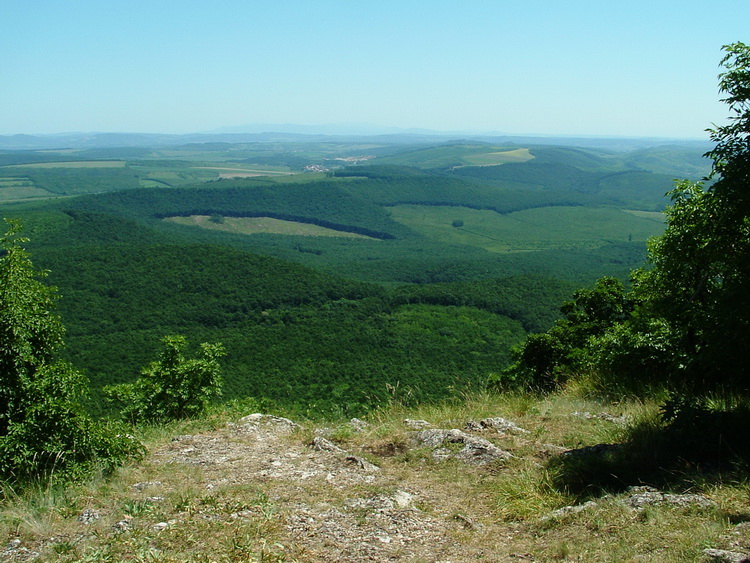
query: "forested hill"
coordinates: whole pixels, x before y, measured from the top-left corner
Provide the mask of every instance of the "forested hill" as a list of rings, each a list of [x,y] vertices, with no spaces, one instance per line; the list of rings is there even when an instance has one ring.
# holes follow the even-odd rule
[[[479,387],[510,363],[510,349],[530,332],[546,331],[559,316],[558,306],[578,287],[606,274],[626,279],[630,269],[642,263],[646,239],[662,231],[661,214],[671,177],[643,166],[647,155],[626,155],[559,147],[511,147],[454,143],[435,147],[381,147],[372,151],[384,156],[357,161],[366,147],[297,146],[285,153],[268,146],[194,146],[154,151],[108,149],[104,152],[7,154],[0,170],[0,204],[3,215],[22,219],[35,264],[50,271],[48,281],[60,288],[59,310],[67,330],[67,357],[91,378],[93,410],[107,410],[99,391],[106,384],[130,381],[154,357],[164,334],[184,334],[190,342],[222,342],[228,351],[224,363],[226,399],[253,396],[303,411],[360,413],[394,393],[413,399],[441,398],[465,387]],[[310,162],[326,151],[359,164],[333,166],[328,172],[296,174],[287,164]],[[654,156],[649,166],[665,165],[674,154],[669,151]]]
[[[321,414],[337,407],[357,414],[385,397],[389,389],[402,389],[414,398],[440,397],[461,386],[481,386],[486,376],[509,362],[509,348],[521,340],[527,329],[541,330],[555,320],[555,305],[573,290],[570,284],[551,280],[517,277],[484,282],[414,286],[394,291],[381,286],[332,277],[289,262],[213,245],[120,243],[106,245],[92,244],[34,247],[36,262],[51,271],[48,280],[60,289],[59,310],[68,329],[68,357],[92,379],[96,409],[107,408],[98,395],[102,386],[130,380],[156,353],[161,335],[184,334],[192,341],[222,341],[228,350],[225,373],[227,397],[258,396],[303,409],[314,403]]]

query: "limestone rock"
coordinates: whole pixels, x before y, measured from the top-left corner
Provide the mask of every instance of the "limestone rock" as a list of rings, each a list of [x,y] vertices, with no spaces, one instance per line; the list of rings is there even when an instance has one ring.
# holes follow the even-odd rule
[[[348,463],[354,465],[365,471],[370,472],[375,472],[380,471],[380,467],[358,456],[353,455],[349,455],[344,459]]]
[[[572,416],[589,420],[594,419],[604,420],[616,424],[622,425],[627,423],[627,417],[623,415],[619,416],[616,416],[609,413],[603,412],[594,415],[587,411],[576,411],[570,414]]]
[[[715,502],[702,495],[694,494],[677,494],[665,493],[651,487],[632,487],[628,490],[631,494],[622,501],[625,505],[638,510],[642,510],[648,506],[657,505],[669,505],[684,508],[691,507],[708,508],[712,508],[716,506]]]
[[[77,520],[82,523],[86,524],[90,524],[94,522],[100,518],[100,514],[96,511],[92,509],[86,509],[78,516]]]
[[[746,563],[750,562],[750,556],[742,553],[718,549],[709,548],[704,550],[704,553],[709,560],[724,563]]]
[[[349,426],[356,432],[361,432],[369,428],[369,424],[361,419],[354,417],[349,422]]]
[[[512,455],[496,446],[487,440],[482,438],[470,435],[457,429],[426,429],[415,434],[414,438],[417,443],[434,449],[438,459],[453,457],[467,463],[478,465],[483,465],[498,460],[508,460]],[[448,446],[452,444],[462,445],[461,449],[455,451]]]
[[[528,433],[528,431],[520,427],[513,422],[500,417],[484,418],[477,422],[472,420],[467,421],[465,429],[469,431],[495,430],[500,433]]]
[[[418,430],[432,427],[432,424],[424,420],[418,419],[404,419],[403,424],[408,428],[414,430]]]
[[[287,418],[259,413],[254,413],[239,419],[238,424],[248,426],[269,425],[290,430],[295,430],[301,427],[300,426]]]
[[[325,451],[337,453],[344,453],[344,450],[326,438],[319,436],[313,438],[311,445],[312,448],[317,451]]]
[[[552,519],[559,518],[570,515],[579,513],[585,510],[596,506],[596,501],[589,501],[585,503],[580,505],[565,506],[559,509],[553,511],[542,518],[542,520],[547,520]]]

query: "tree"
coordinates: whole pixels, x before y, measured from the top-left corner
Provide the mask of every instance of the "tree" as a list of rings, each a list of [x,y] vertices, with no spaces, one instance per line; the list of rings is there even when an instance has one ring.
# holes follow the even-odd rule
[[[649,242],[647,265],[633,274],[633,290],[623,299],[630,304],[622,309],[614,293],[597,291],[589,295],[579,292],[573,303],[563,306],[564,317],[547,334],[547,338],[533,340],[528,355],[521,354],[515,369],[530,371],[537,379],[544,380],[551,373],[572,372],[586,364],[607,384],[623,385],[659,382],[680,391],[685,396],[699,397],[703,392],[727,387],[746,392],[750,390],[750,270],[750,47],[742,43],[725,45],[719,84],[731,111],[728,124],[709,130],[715,147],[705,155],[713,160],[712,173],[702,182],[679,181],[671,194],[671,204],[665,211],[667,224],[664,234]],[[539,365],[540,359],[551,358],[556,362],[554,369]],[[593,303],[592,315],[586,312]]]
[[[152,362],[142,370],[141,377],[134,382],[109,387],[104,389],[110,396],[123,403],[122,414],[128,419],[135,421],[162,421],[196,416],[204,412],[208,402],[212,397],[220,395],[222,379],[218,359],[224,355],[223,345],[217,344],[201,343],[199,358],[187,359],[184,354],[187,342],[184,336],[168,336],[163,338],[164,347],[157,361]]]
[[[72,476],[82,472],[99,462],[111,465],[118,463],[127,456],[138,453],[141,447],[137,442],[93,422],[82,407],[82,400],[87,391],[86,379],[71,366],[56,357],[63,345],[64,326],[53,310],[57,295],[56,290],[39,281],[46,273],[35,270],[28,254],[21,245],[28,240],[17,235],[21,227],[18,221],[8,221],[9,229],[0,241],[4,252],[0,260],[0,477],[21,479],[55,473],[60,476]]]
[[[615,278],[605,277],[598,280],[591,289],[585,288],[575,291],[572,301],[564,302],[560,309],[563,318],[558,320],[546,334],[531,334],[523,345],[513,351],[515,362],[503,373],[507,379],[538,388],[548,388],[563,383],[569,378],[587,369],[591,361],[590,345],[593,340],[601,336],[613,325],[623,322],[631,314],[633,303],[625,292],[623,284]]]
[[[725,70],[719,77],[719,85],[731,112],[728,124],[709,130],[716,147],[705,155],[714,161],[708,187],[705,183],[679,182],[671,194],[672,204],[667,210],[667,227],[663,236],[655,240],[649,247],[650,267],[637,276],[636,291],[644,299],[644,307],[650,316],[663,318],[673,330],[677,347],[674,353],[684,358],[678,375],[686,385],[702,388],[726,384],[747,388],[748,358],[750,354],[750,48],[741,42],[722,47],[726,54],[721,63]]]

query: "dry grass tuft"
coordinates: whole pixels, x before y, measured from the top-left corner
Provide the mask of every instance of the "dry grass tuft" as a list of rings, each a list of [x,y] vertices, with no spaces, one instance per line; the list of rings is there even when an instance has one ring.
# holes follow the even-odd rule
[[[17,494],[7,490],[0,514],[0,531],[9,543],[2,556],[9,560],[35,557],[50,561],[366,561],[370,560],[451,561],[577,560],[592,561],[700,561],[707,547],[750,553],[750,482],[745,471],[710,473],[683,468],[669,471],[662,483],[669,491],[697,493],[712,501],[703,507],[653,504],[636,509],[627,504],[630,486],[649,477],[637,463],[620,472],[614,486],[587,486],[598,479],[604,484],[621,447],[641,463],[664,438],[656,404],[640,402],[605,403],[569,389],[549,396],[476,393],[452,401],[408,407],[395,401],[371,413],[363,425],[341,420],[321,425],[303,421],[300,429],[276,433],[272,425],[255,428],[226,424],[248,413],[239,408],[212,414],[202,421],[185,421],[142,431],[150,453],[143,462],[65,490],[42,486]],[[468,430],[512,454],[511,459],[473,467],[455,459],[437,460],[431,448],[415,445],[407,419],[424,421],[434,428],[463,429],[467,423],[493,417],[509,419],[525,431]],[[318,451],[309,446],[315,436],[324,436],[343,451]],[[584,451],[580,456],[561,455],[565,450]],[[612,444],[614,449],[585,447]]]

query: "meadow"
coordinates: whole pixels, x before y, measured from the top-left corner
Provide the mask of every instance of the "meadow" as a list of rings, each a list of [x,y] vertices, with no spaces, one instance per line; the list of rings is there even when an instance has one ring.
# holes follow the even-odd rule
[[[188,217],[171,217],[164,220],[180,224],[246,235],[262,233],[296,236],[320,236],[376,239],[355,233],[351,233],[300,222],[280,220],[268,217],[256,217],[250,218],[197,215]]]
[[[591,249],[608,242],[645,242],[648,238],[660,234],[663,229],[661,214],[648,212],[631,212],[614,208],[569,207],[565,206],[530,209],[507,214],[499,214],[493,211],[454,207],[428,206],[397,206],[390,208],[394,219],[427,237],[449,244],[460,244],[479,247],[490,252],[526,252],[557,249]]]

